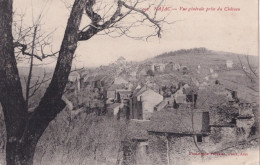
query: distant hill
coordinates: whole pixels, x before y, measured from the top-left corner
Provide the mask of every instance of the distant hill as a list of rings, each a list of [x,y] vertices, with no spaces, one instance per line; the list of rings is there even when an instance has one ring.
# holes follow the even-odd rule
[[[229,52],[225,52],[219,51],[209,50],[205,48],[194,48],[190,49],[182,49],[175,51],[166,52],[159,55],[151,59],[150,60],[154,62],[170,62],[168,61],[176,62],[180,62],[185,65],[197,65],[201,64],[208,65],[225,64],[226,59],[227,60],[231,60],[235,63],[239,63],[239,59],[238,56],[240,56],[243,63],[246,62],[246,55],[233,53]],[[253,65],[258,65],[258,57],[256,56],[248,56],[250,61]]]
[[[174,56],[181,55],[185,55],[189,54],[194,55],[202,54],[211,53],[211,51],[206,49],[207,48],[194,48],[190,49],[182,49],[175,51],[166,52],[159,55],[154,58],[162,58]]]

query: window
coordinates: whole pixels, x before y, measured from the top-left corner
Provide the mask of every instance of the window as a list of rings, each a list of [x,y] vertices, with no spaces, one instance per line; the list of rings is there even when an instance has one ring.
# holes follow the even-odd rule
[[[201,135],[197,135],[197,142],[202,142],[202,136]]]

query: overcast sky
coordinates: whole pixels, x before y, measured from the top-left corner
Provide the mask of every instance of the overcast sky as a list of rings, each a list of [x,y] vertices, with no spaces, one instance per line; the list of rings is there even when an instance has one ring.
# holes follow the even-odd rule
[[[257,0],[182,0],[168,0],[162,5],[174,8],[178,9],[170,12],[159,12],[157,17],[168,15],[167,20],[177,22],[171,25],[164,25],[164,31],[161,39],[153,39],[146,42],[125,37],[117,38],[113,38],[103,35],[95,36],[89,40],[81,42],[76,52],[79,56],[74,63],[78,65],[93,66],[103,65],[115,61],[118,57],[122,56],[129,60],[141,60],[146,59],[167,51],[172,51],[185,48],[186,49],[196,47],[204,47],[213,50],[225,51],[244,54],[258,55],[258,4]],[[17,0],[13,2],[17,13],[21,12],[26,13],[24,23],[30,24],[32,19],[32,14],[35,18],[43,9],[43,29],[46,33],[51,31],[56,28],[57,29],[54,35],[54,49],[58,50],[63,36],[69,14],[69,11],[62,0]],[[240,11],[212,11],[206,12],[194,11],[190,12],[184,11],[180,11],[180,7],[188,8],[193,7],[212,7],[216,8],[220,7],[224,9],[225,7],[240,8]],[[137,30],[137,35],[141,32]]]

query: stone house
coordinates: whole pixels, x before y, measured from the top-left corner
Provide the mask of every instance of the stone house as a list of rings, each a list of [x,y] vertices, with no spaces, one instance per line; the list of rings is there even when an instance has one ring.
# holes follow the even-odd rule
[[[165,67],[166,65],[162,63],[155,63],[157,64],[152,64],[152,67],[155,69],[153,69],[155,73],[160,73],[165,71]]]
[[[179,70],[181,68],[179,64],[178,63],[170,62],[169,63],[165,65],[165,72],[170,72]]]
[[[136,165],[134,164],[141,165],[150,164],[149,160],[149,156],[148,149],[149,151],[148,144],[148,134],[147,129],[148,131],[149,123],[151,121],[145,120],[141,120],[131,119],[128,124],[127,131],[127,139],[126,139],[122,141],[123,147],[123,160],[122,164],[125,165]]]
[[[106,91],[106,98],[108,99],[112,99],[116,100],[117,98],[117,90],[125,90],[127,88],[125,84],[112,84]]]
[[[94,82],[95,76],[85,76],[83,79],[83,83],[85,87],[90,86],[94,86]]]
[[[158,104],[163,101],[163,96],[147,87],[148,86],[143,86],[142,88],[134,92],[130,100],[130,117],[131,119],[148,120],[150,119],[151,115],[154,111],[154,107]]]
[[[79,93],[81,89],[81,87],[80,74],[77,72],[74,72],[70,73],[70,74],[68,78],[68,83],[66,85],[66,92],[70,93],[74,92],[74,93],[76,97]]]
[[[208,110],[202,109],[193,109],[192,111],[189,109],[168,109],[158,112],[154,112],[151,118],[148,130],[148,144],[151,161],[155,164],[178,164],[182,165],[191,164],[191,162],[201,161],[199,156],[192,155],[189,153],[213,153],[221,151],[223,152],[222,149],[240,142],[242,142],[250,137],[252,130],[255,121],[251,112],[251,106],[240,102],[239,106],[221,107],[216,107],[213,109]]]
[[[252,133],[255,121],[251,106],[247,103],[239,103],[237,107],[237,105],[232,105],[230,106],[226,105],[218,107],[214,107],[216,108],[210,110],[210,128],[211,134],[210,139],[213,145],[214,144],[215,145],[211,148],[216,150],[230,144],[240,142],[245,140],[249,138]]]
[[[84,86],[89,86],[93,88],[100,88],[104,87],[106,78],[108,78],[104,75],[95,75],[97,76],[92,75],[94,76],[89,76],[85,78],[84,77],[83,83],[84,81]]]
[[[226,68],[230,69],[233,68],[233,61],[231,60],[227,60],[226,63]]]
[[[137,70],[136,71],[136,77],[137,79],[143,77],[147,76],[148,74],[147,73],[149,70],[153,72],[154,72],[154,68],[153,68],[151,63],[145,63],[147,64],[139,65]]]
[[[164,109],[165,108],[170,108],[174,107],[174,103],[175,99],[174,97],[166,97],[168,98],[164,98],[164,100],[155,106],[154,110],[156,111],[160,111]]]
[[[153,113],[148,123],[148,127],[142,127],[135,123],[135,127],[133,127],[134,135],[137,136],[141,134],[137,132],[140,131],[146,136],[139,138],[138,144],[136,140],[135,146],[140,145],[134,148],[135,161],[139,155],[139,157],[145,157],[145,162],[141,162],[144,164],[151,164],[170,165],[174,164],[183,165],[190,164],[194,162],[201,163],[201,156],[195,156],[191,153],[199,154],[204,153],[215,153],[221,151],[225,148],[244,141],[250,137],[254,123],[255,123],[254,116],[252,110],[252,105],[247,102],[241,102],[237,105],[224,105],[212,107],[211,109],[191,109],[186,107],[181,109],[165,108],[160,111]],[[144,120],[132,120],[137,122],[141,122]],[[203,158],[204,160],[212,157],[208,156]],[[137,161],[131,163],[137,165]],[[145,135],[145,130],[147,131],[148,135]],[[138,148],[139,152],[137,152],[137,148]]]
[[[80,74],[78,72],[74,71],[75,72],[71,72],[68,78],[68,81],[74,82],[78,80],[80,80]]]
[[[198,96],[198,89],[193,88],[186,84],[185,85],[180,87],[174,94],[173,97],[174,97],[173,106],[174,107],[176,108],[179,107],[180,104],[193,104],[195,108]]]
[[[187,87],[189,88],[185,88],[184,87],[183,92],[186,96],[186,102],[189,103],[193,103],[195,107],[196,105],[196,103],[198,95],[198,89],[193,88],[191,87]]]
[[[198,157],[189,155],[190,152],[198,153],[200,148],[204,148],[208,141],[209,129],[209,116],[208,112],[198,111],[194,112],[187,110],[183,111],[167,111],[155,112],[152,117],[149,126],[148,131],[148,135],[149,153],[152,164],[158,164],[162,165],[167,164],[172,164],[185,165],[195,161]]]
[[[68,78],[68,81],[73,84],[75,84],[75,89],[79,92],[81,88],[80,75],[79,73],[75,71],[76,72],[71,72]]]
[[[255,118],[253,111],[253,105],[251,103],[243,101],[245,102],[239,102],[239,115],[236,119],[236,124],[238,128],[243,128],[245,132],[245,139],[249,137],[251,133],[252,136],[253,135],[255,134],[254,129],[255,121],[254,116]]]
[[[94,85],[93,83],[94,87],[95,88],[101,88],[105,85],[105,81],[106,77],[105,75],[99,75],[95,76],[95,77],[93,81]]]
[[[225,88],[226,96],[228,97],[229,101],[235,101],[239,98],[238,97],[237,91],[233,90],[234,89]]]
[[[130,90],[126,84],[112,84],[106,91],[106,99],[113,102],[117,102],[120,103],[125,101],[129,101],[130,97],[132,94],[131,88]]]
[[[124,105],[122,104],[124,103],[114,103],[112,104],[107,105],[107,113],[109,117],[117,117],[117,116],[121,107],[122,109]]]
[[[186,102],[186,95],[184,94],[176,94],[175,97],[175,103],[180,104],[185,104]]]
[[[130,98],[132,94],[132,91],[127,89],[127,90],[122,89],[118,89],[117,91],[116,89],[116,101],[119,102],[129,101]]]
[[[253,115],[253,105],[250,103],[246,101],[240,101],[239,104],[239,115],[245,117],[252,117]]]

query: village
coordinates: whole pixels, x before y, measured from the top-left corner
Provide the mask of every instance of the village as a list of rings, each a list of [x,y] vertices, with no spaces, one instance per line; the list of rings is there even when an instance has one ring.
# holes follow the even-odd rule
[[[174,162],[181,165],[196,161],[201,161],[201,159],[211,159],[211,156],[195,156],[188,153],[200,153],[200,155],[208,153],[229,153],[232,148],[242,143],[251,146],[257,145],[256,138],[258,130],[258,121],[256,117],[257,110],[257,102],[243,98],[240,91],[237,91],[232,85],[228,84],[220,78],[221,72],[236,70],[242,67],[231,60],[227,60],[218,65],[209,67],[202,64],[190,66],[173,61],[159,62],[148,61],[141,64],[135,63],[129,63],[121,56],[117,61],[109,66],[102,66],[94,70],[81,70],[72,72],[69,77],[69,82],[67,86],[67,91],[64,97],[70,106],[71,112],[74,116],[80,115],[81,112],[95,113],[99,115],[103,115],[109,118],[127,123],[128,131],[128,141],[121,141],[124,149],[122,164],[135,164],[139,165],[148,164],[170,164]]]

